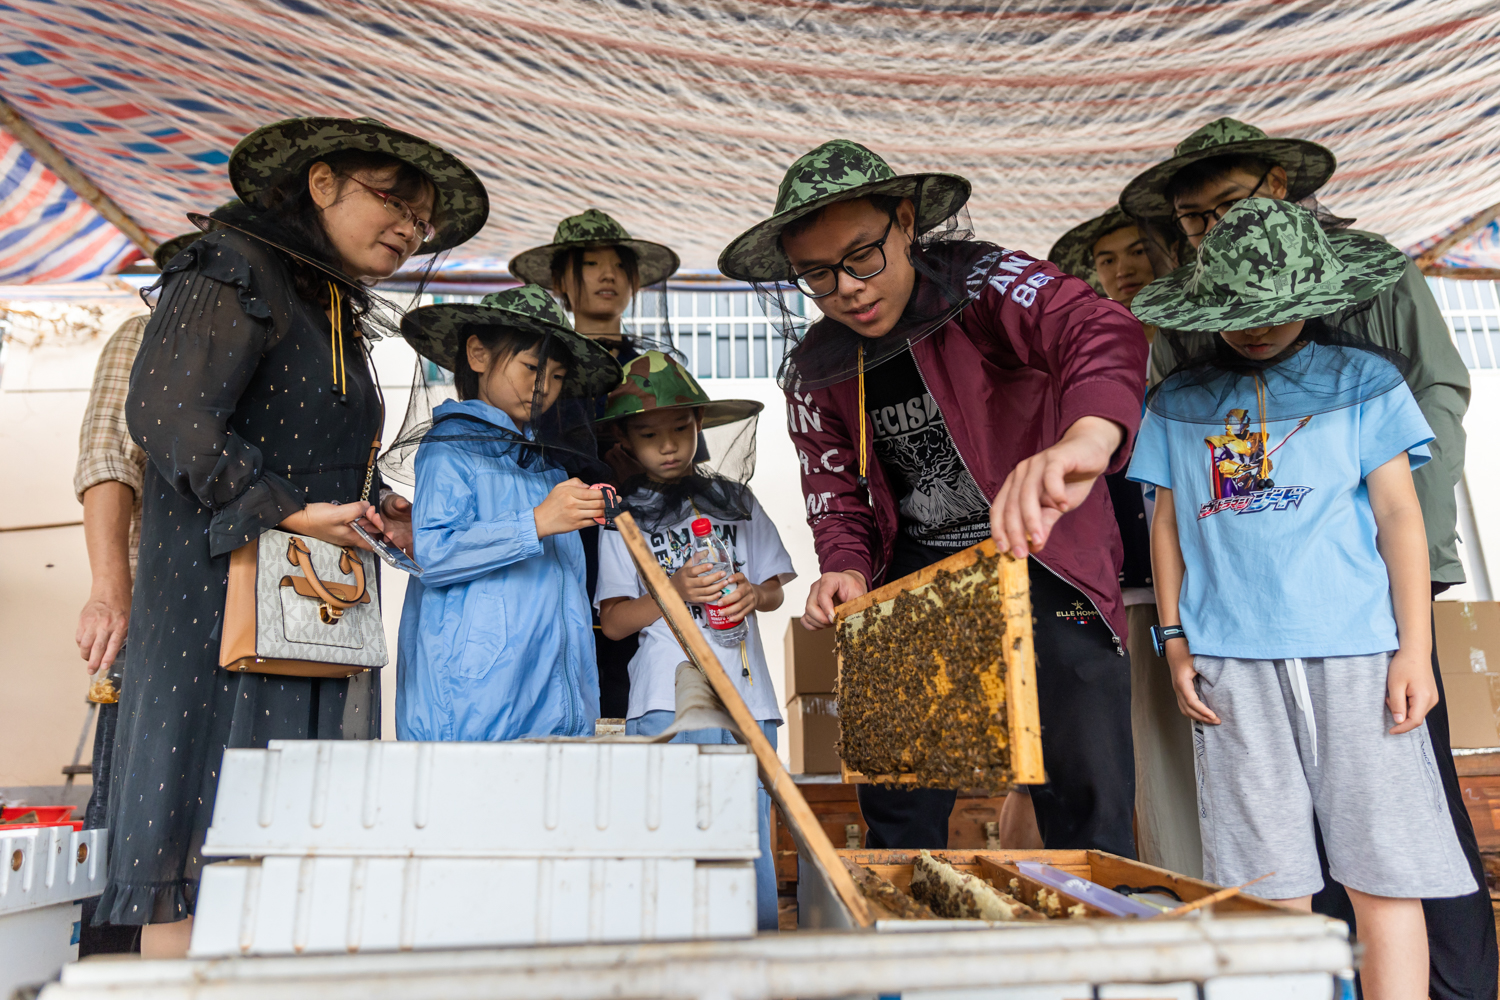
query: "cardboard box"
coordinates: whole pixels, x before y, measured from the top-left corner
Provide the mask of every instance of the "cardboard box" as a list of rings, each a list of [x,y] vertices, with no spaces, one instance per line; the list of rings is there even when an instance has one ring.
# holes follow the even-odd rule
[[[830,694],[836,691],[837,677],[837,663],[835,649],[835,630],[830,628],[812,632],[802,626],[800,617],[792,617],[788,623],[784,639],[786,681],[785,692],[788,699],[805,694]]]
[[[1465,749],[1500,747],[1500,655],[1500,604],[1493,602],[1440,602],[1434,604],[1435,642],[1446,698],[1453,747]]]
[[[826,694],[810,694],[791,698],[788,702],[787,716],[789,739],[790,771],[794,774],[835,774],[840,772],[840,759],[835,751],[834,746],[840,735],[836,701],[834,696]]]

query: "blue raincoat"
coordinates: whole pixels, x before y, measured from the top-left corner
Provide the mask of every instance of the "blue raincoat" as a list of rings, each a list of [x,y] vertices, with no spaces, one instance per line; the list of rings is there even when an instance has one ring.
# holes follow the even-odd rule
[[[599,709],[599,690],[583,546],[576,532],[537,538],[533,510],[566,475],[554,462],[516,442],[517,427],[505,413],[479,400],[441,403],[434,411],[434,425],[417,450],[413,514],[414,558],[426,570],[423,578],[408,578],[398,645],[397,738],[424,741],[502,740],[551,735],[591,735]]]

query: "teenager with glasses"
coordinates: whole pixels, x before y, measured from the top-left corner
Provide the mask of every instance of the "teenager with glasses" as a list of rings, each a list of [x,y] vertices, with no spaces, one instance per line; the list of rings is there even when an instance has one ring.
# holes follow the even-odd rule
[[[1046,847],[1101,849],[1132,857],[1133,783],[1128,662],[1122,643],[1126,625],[1118,581],[1121,549],[1102,474],[1124,466],[1140,415],[1147,353],[1140,326],[1123,307],[1099,298],[1085,283],[1030,255],[971,239],[961,218],[969,181],[944,173],[896,175],[880,157],[858,144],[836,139],[805,155],[788,169],[774,215],[735,240],[719,258],[722,274],[757,283],[763,295],[801,293],[823,316],[809,325],[788,312],[785,326],[792,344],[779,377],[794,416],[790,435],[801,457],[803,490],[820,566],[801,621],[812,630],[831,626],[837,605],[988,538],[1030,563],[1043,750],[1049,782],[1032,788],[1036,814]],[[859,796],[871,848],[944,848],[955,791],[860,785]]]
[[[1174,156],[1140,174],[1121,192],[1120,207],[1157,238],[1158,251],[1178,233],[1183,243],[1164,265],[1184,264],[1235,203],[1254,195],[1308,204],[1335,173],[1334,152],[1308,140],[1272,137],[1254,126],[1224,117],[1195,130],[1174,149]],[[1432,596],[1465,579],[1457,551],[1455,489],[1463,473],[1466,438],[1462,422],[1470,395],[1469,376],[1426,279],[1410,261],[1397,282],[1367,301],[1332,315],[1330,323],[1408,359],[1405,380],[1434,435],[1431,460],[1412,472],[1427,538]],[[1454,828],[1480,889],[1464,897],[1424,900],[1431,968],[1430,995],[1441,1000],[1495,997],[1500,956],[1497,952],[1494,918],[1474,831],[1457,780],[1451,750],[1446,700],[1442,698],[1426,719]],[[1358,930],[1344,887],[1326,877],[1326,888],[1314,899],[1316,910],[1345,919]],[[1151,378],[1154,383],[1170,374],[1180,361],[1168,338],[1158,337],[1152,345]],[[1348,227],[1350,222],[1319,209],[1316,215],[1324,230],[1380,238]],[[1433,648],[1433,676],[1441,695],[1443,683]],[[1180,341],[1192,348],[1191,334]]]

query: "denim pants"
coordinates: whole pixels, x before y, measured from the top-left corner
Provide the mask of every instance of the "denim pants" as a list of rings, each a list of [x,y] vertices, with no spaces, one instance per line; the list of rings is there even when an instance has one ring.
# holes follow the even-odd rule
[[[778,930],[778,907],[776,873],[770,840],[770,796],[758,782],[758,818],[760,855],[755,862],[757,898],[757,927],[762,931]],[[654,736],[672,725],[676,714],[665,710],[655,710],[626,721],[626,735]],[[672,738],[672,743],[711,744],[735,745],[736,739],[726,730],[718,727],[679,733]],[[774,721],[763,721],[758,724],[774,750],[777,745],[777,729],[781,723]]]

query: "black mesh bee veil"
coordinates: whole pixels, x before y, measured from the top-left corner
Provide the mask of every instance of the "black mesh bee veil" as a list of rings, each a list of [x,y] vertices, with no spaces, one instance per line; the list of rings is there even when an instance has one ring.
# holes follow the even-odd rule
[[[804,294],[789,276],[783,281],[753,282],[767,316],[786,340],[786,348],[777,381],[789,391],[824,387],[856,376],[863,346],[863,366],[869,370],[942,327],[977,297],[1005,253],[1000,247],[975,239],[966,208],[961,208],[940,223],[909,240],[893,226],[882,249],[889,267],[892,254],[904,254],[916,275],[906,306],[893,329],[879,338],[866,338],[819,309],[820,301],[831,301],[842,292],[835,290],[825,300]],[[916,218],[922,218],[921,203],[925,189],[919,185],[912,197]],[[889,209],[894,221],[898,208]],[[846,281],[840,277],[840,290]]]
[[[644,532],[656,532],[678,525],[691,517],[705,516],[720,521],[748,521],[751,517],[751,493],[748,485],[755,469],[758,413],[703,429],[691,473],[667,482],[652,478],[638,468],[624,469],[620,493],[625,505]],[[606,424],[601,438],[605,443],[625,433]]]
[[[485,297],[482,303],[441,303],[410,312],[402,322],[402,334],[418,354],[403,425],[379,462],[389,480],[415,485],[419,447],[436,444],[464,449],[487,461],[508,461],[528,470],[551,465],[590,483],[610,478],[610,469],[600,456],[594,425],[597,400],[619,381],[620,367],[605,349],[566,328],[562,312],[540,286],[530,285]],[[469,364],[477,350],[481,364]]]

